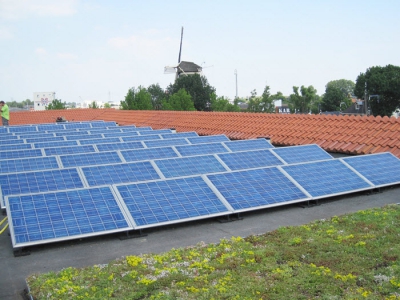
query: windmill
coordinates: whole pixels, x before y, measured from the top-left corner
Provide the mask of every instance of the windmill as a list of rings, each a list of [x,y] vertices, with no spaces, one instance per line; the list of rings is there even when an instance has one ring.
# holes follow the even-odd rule
[[[202,67],[192,62],[185,61],[181,61],[182,44],[183,36],[183,30],[184,28],[182,26],[181,31],[181,36],[179,53],[178,58],[178,63],[177,65],[169,66],[164,67],[164,74],[168,74],[175,73],[175,80],[182,75],[201,74],[202,70]]]

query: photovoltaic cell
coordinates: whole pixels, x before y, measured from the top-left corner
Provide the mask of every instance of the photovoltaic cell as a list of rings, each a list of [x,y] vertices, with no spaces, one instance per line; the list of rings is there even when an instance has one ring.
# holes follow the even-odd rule
[[[83,166],[96,165],[116,163],[120,163],[122,162],[117,152],[102,152],[98,153],[81,154],[75,155],[66,155],[60,156],[60,158],[64,167],[70,167]]]
[[[149,126],[147,127],[135,127],[137,128],[133,131],[153,131],[153,129]],[[132,130],[131,128],[121,127],[123,132],[124,131]]]
[[[47,142],[60,141],[64,141],[64,137],[44,137],[42,138],[31,138],[25,139],[26,143],[32,143]]]
[[[57,142],[46,142],[34,143],[34,148],[42,148],[59,147],[74,146],[78,145],[77,141],[59,141]]]
[[[8,133],[8,128],[6,127],[1,127],[0,125],[0,133]]]
[[[143,141],[143,142],[148,148],[161,147],[171,146],[180,145],[185,145],[189,144],[187,140],[184,138],[179,138],[175,139],[159,140]]]
[[[155,162],[158,167],[166,178],[179,177],[184,176],[195,175],[199,175],[209,173],[222,172],[226,171],[225,167],[212,155],[206,155],[204,156],[186,157],[180,158],[168,159],[156,160]]]
[[[66,139],[69,140],[75,140],[92,139],[97,139],[102,138],[104,137],[100,134],[92,134],[90,135],[86,134],[82,134],[80,135],[76,135],[66,136]]]
[[[84,131],[71,131],[68,130],[64,131],[60,131],[55,133],[56,136],[65,136],[82,135],[88,135],[89,133],[90,132],[86,130]]]
[[[175,147],[179,152],[182,156],[186,156],[201,155],[206,154],[223,153],[230,152],[221,144],[223,143],[212,143],[208,144],[187,145],[179,146],[175,146]]]
[[[160,130],[142,130],[140,131],[140,135],[149,135],[160,134],[171,133],[173,132],[169,129],[162,129]]]
[[[0,151],[20,150],[25,149],[32,149],[32,144],[10,144],[8,145],[0,145]]]
[[[121,137],[121,139],[125,142],[137,141],[152,140],[159,140],[162,138],[158,135],[149,135],[145,136],[137,136]]]
[[[83,167],[82,170],[89,185],[90,186],[95,186],[107,184],[129,183],[133,182],[153,180],[156,179],[160,179],[160,177],[149,161],[144,161],[146,162],[142,162],[119,164],[107,165],[101,166]]]
[[[212,143],[218,142],[222,142],[229,141],[229,139],[224,135],[215,135],[213,136],[207,136],[195,137],[191,137],[187,138],[190,142],[192,144]]]
[[[106,187],[79,189],[71,191],[63,191],[20,196],[14,196],[8,197],[8,209],[9,223],[12,242],[14,248],[80,238],[110,233],[125,231],[132,229],[110,187]]]
[[[18,137],[20,136],[11,134],[5,133],[4,133],[0,135],[0,140],[14,140],[18,139]]]
[[[103,134],[110,133],[121,133],[121,129],[117,127],[112,129],[105,128],[91,129],[87,132],[90,132],[90,134],[100,134],[105,133]],[[79,132],[81,132],[80,130]]]
[[[270,143],[270,142],[263,138],[259,138],[261,139],[243,140],[224,142],[224,143],[230,150],[234,152],[239,151],[253,150],[274,148]]]
[[[70,129],[76,129],[91,128],[91,124],[89,123],[65,123],[64,125],[65,129],[69,130]]]
[[[96,152],[96,151],[92,145],[87,145],[83,146],[76,146],[62,147],[58,147],[46,148],[44,149],[46,156],[59,155],[73,154],[82,153],[87,153]]]
[[[137,131],[137,127],[134,125],[131,125],[127,126],[122,126],[120,127],[122,132],[135,131]]]
[[[113,138],[108,137],[108,138],[90,139],[83,140],[79,140],[80,144],[83,145],[96,145],[100,144],[117,143],[121,143],[121,142],[120,138],[117,137]]]
[[[138,136],[138,133],[134,131],[126,131],[128,132],[111,133],[105,132],[103,133],[104,137],[122,137],[126,136],[124,137],[134,136]]]
[[[37,127],[35,126],[10,126],[9,125],[8,130],[10,133],[17,132],[30,132],[37,131]]]
[[[24,140],[20,139],[12,139],[8,140],[8,139],[6,140],[0,140],[0,145],[4,145],[17,144],[23,144],[24,142]]]
[[[100,144],[97,145],[97,147],[99,151],[105,151],[133,149],[137,149],[144,148],[144,147],[141,142],[120,142],[120,143]]]
[[[59,126],[61,125],[53,124],[44,124],[42,125],[37,125],[38,131],[42,131],[55,130],[60,130]]]
[[[273,154],[268,150],[255,150],[253,151],[248,151],[236,152],[232,153],[218,154],[218,157],[232,170],[242,170],[247,169],[264,167],[281,165],[284,163],[280,160]]]
[[[392,154],[388,152],[384,153],[375,154],[341,158],[348,164],[377,187],[380,187],[388,185],[396,184],[400,183],[400,160]]]
[[[112,127],[116,126],[116,123],[112,121],[108,121],[110,122],[95,122],[91,123],[92,128],[101,127],[107,127],[111,126]]]
[[[314,162],[282,166],[282,169],[288,173],[293,178],[314,198],[318,198],[325,197],[347,193],[365,189],[369,189],[373,187],[360,177],[339,160],[332,159],[332,160]]]
[[[30,171],[50,169],[54,169],[59,168],[59,166],[55,157],[32,157],[34,158],[12,159],[0,161],[0,171],[2,174],[7,173],[14,173],[19,172]]]
[[[304,193],[280,171],[275,167],[264,168],[210,175],[206,175],[209,179],[233,208],[235,212],[247,211],[296,202],[309,200],[309,197]]]
[[[14,195],[34,193],[51,191],[78,188],[84,187],[78,173],[77,169],[73,168],[74,169],[62,169],[16,173],[0,175],[0,181],[2,196],[3,205],[5,196]]]
[[[121,153],[126,161],[129,162],[147,160],[158,159],[167,158],[178,157],[178,154],[174,151],[172,147],[164,147],[160,148],[139,149],[135,150],[121,150]]]
[[[324,150],[317,145],[311,144],[312,145],[294,146],[278,148],[274,148],[272,151],[279,155],[281,158],[289,164],[305,162],[321,160],[332,159],[333,157]]]
[[[135,223],[135,229],[144,228],[186,221],[212,217],[229,214],[229,210],[200,176],[196,177],[168,180],[150,182],[116,186]]]
[[[43,152],[39,149],[27,149],[25,150],[20,150],[6,151],[2,152],[0,156],[0,160],[10,159],[19,158],[38,157],[43,156],[42,153]]]
[[[18,135],[20,139],[24,139],[41,138],[53,138],[54,136],[54,134],[52,133],[34,132],[35,133],[25,134],[20,134]]]
[[[198,134],[195,132],[179,132],[179,133],[161,134],[162,138],[165,139],[171,139],[187,137],[198,137]]]

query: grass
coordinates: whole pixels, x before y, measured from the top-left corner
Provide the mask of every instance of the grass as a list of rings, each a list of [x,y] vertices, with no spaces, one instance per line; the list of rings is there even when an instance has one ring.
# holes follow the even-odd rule
[[[400,299],[400,205],[390,205],[382,208],[372,209],[325,220],[318,220],[306,225],[291,227],[282,227],[272,232],[244,238],[236,237],[221,240],[219,244],[208,244],[200,243],[192,247],[171,250],[161,254],[145,254],[118,259],[105,265],[97,265],[81,269],[67,268],[55,273],[33,274],[26,279],[33,299],[242,299]]]

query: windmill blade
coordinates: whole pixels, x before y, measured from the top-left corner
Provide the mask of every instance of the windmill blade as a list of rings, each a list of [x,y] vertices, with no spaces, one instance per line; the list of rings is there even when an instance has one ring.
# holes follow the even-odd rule
[[[183,33],[183,29],[184,29],[182,25],[181,32],[181,36],[180,47],[178,59],[178,65],[181,61],[181,55],[182,47]]]

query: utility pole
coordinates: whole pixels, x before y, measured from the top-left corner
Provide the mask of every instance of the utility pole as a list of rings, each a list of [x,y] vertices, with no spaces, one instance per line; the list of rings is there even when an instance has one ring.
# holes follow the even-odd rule
[[[364,100],[365,110],[365,114],[368,115],[368,110],[367,95],[367,82],[365,82],[365,89]]]
[[[237,71],[235,68],[234,73],[236,81],[236,94],[235,99],[239,98],[238,97],[238,93],[237,78]]]

